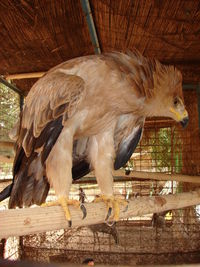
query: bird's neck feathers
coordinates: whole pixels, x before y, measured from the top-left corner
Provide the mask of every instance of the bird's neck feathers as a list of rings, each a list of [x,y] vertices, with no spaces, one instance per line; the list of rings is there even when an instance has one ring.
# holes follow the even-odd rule
[[[173,99],[173,98],[178,97],[182,99],[183,101],[182,86],[182,76],[179,70],[177,70],[174,66],[170,66],[164,65],[157,61],[155,61],[155,69],[153,72],[153,88],[152,93],[150,97],[147,96],[145,100],[146,116],[150,117],[153,116],[166,116],[170,115],[166,113],[166,108],[169,107]]]
[[[176,95],[182,98],[182,76],[180,71],[173,66],[171,65],[164,65],[157,61],[156,62],[156,67],[154,73],[153,71],[154,91],[154,95],[162,96],[173,95],[177,94]]]
[[[143,107],[143,111],[145,116],[167,116],[166,111],[166,107],[171,99],[176,96],[183,100],[182,87],[182,76],[179,70],[178,70],[173,66],[169,66],[161,64],[158,60],[150,59],[145,57],[136,50],[132,52],[128,52],[123,58],[123,63],[131,69],[131,74],[128,75],[131,76],[133,86],[138,96],[145,98],[145,102]]]

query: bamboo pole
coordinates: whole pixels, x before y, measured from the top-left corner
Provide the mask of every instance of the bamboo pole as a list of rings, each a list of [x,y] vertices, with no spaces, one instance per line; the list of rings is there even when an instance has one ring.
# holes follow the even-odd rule
[[[0,238],[6,238],[10,236],[17,236],[31,234],[60,229],[68,228],[68,224],[65,218],[63,211],[61,207],[56,206],[54,207],[38,207],[19,209],[8,210],[0,211]],[[135,216],[139,216],[147,214],[156,213],[168,210],[177,209],[190,206],[197,205],[200,203],[200,190],[196,190],[196,191],[174,195],[150,197],[141,197],[129,201],[128,210],[120,213],[120,219],[123,219]],[[104,222],[106,211],[105,205],[102,203],[86,203],[85,206],[87,210],[87,217],[82,221],[82,214],[80,210],[70,206],[70,210],[72,218],[72,223],[74,227],[85,226]]]

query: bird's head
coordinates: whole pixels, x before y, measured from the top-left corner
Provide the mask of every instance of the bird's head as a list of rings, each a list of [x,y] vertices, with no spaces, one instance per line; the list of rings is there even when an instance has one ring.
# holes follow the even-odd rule
[[[170,107],[169,109],[170,117],[174,119],[176,121],[180,122],[184,129],[188,125],[189,119],[188,113],[185,107],[183,101],[179,96],[177,96],[173,98],[173,102]]]
[[[182,88],[182,77],[181,72],[172,66],[167,66],[163,65],[156,61],[156,69],[154,75],[154,97],[156,102],[152,106],[153,110],[155,104],[158,103],[156,112],[157,112],[156,116],[162,116],[169,117],[180,123],[185,128],[189,121],[188,113],[185,107],[184,102]]]

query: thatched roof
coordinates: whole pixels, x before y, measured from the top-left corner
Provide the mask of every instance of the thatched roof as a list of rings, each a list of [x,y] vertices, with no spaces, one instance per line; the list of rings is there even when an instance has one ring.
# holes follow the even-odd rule
[[[90,0],[90,4],[96,30],[100,46],[102,52],[113,50],[131,50],[134,46],[147,56],[157,58],[164,63],[174,64],[182,70],[185,83],[192,83],[199,82],[200,64],[200,1],[173,0]],[[82,8],[81,1],[77,0],[37,0],[33,1],[27,0],[2,0],[0,4],[0,75],[16,74],[33,72],[46,71],[53,66],[71,58],[94,53],[94,48],[92,44],[86,19]],[[15,80],[15,82],[22,90],[29,90],[33,82],[32,80]]]

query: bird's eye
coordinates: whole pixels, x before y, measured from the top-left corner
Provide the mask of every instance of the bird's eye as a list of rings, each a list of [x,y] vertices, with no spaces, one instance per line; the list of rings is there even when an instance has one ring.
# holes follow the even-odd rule
[[[177,105],[179,102],[178,98],[176,97],[174,100],[174,106],[178,106]]]

